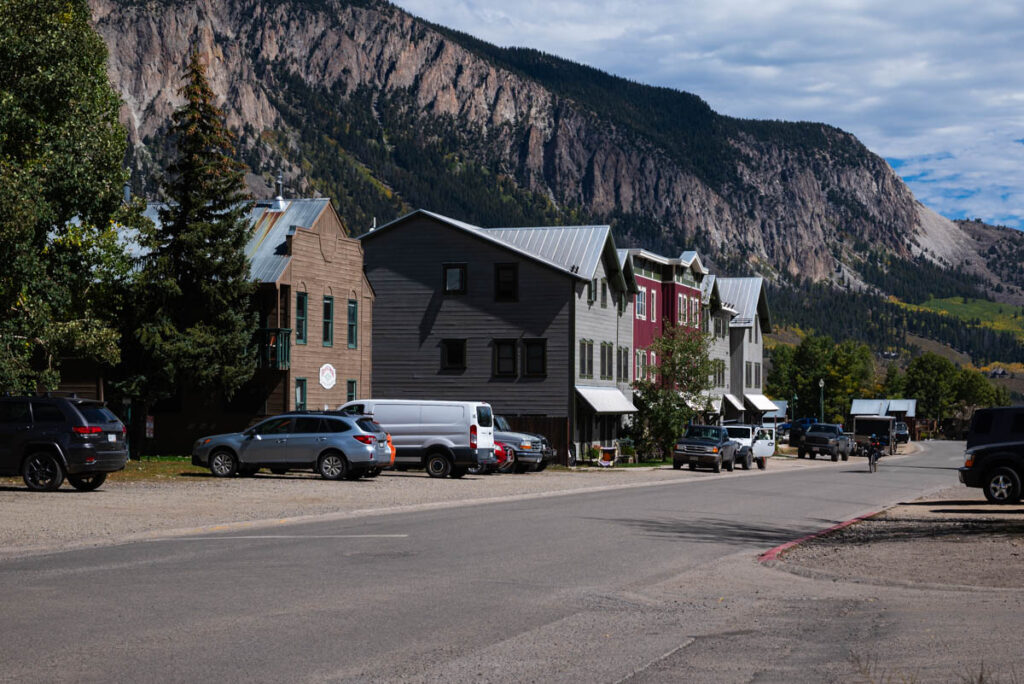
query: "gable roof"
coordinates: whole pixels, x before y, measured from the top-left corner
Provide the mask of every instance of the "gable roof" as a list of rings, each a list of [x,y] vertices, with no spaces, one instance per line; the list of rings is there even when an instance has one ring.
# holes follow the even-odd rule
[[[609,279],[615,279],[621,289],[636,290],[631,276],[632,270],[625,270],[619,261],[609,225],[484,228],[422,209],[418,209],[374,230],[359,236],[360,240],[373,239],[382,233],[415,217],[427,217],[562,272],[580,280],[589,280],[595,277],[598,266],[604,258]]]
[[[744,328],[753,326],[755,317],[760,320],[762,331],[770,333],[772,328],[765,292],[764,281],[763,277],[749,277],[745,278],[717,278],[717,284],[722,300],[738,313],[730,322],[730,327],[740,327]]]
[[[323,212],[330,204],[330,198],[313,198],[287,199],[278,198],[273,200],[260,200],[243,202],[247,207],[247,216],[250,228],[250,236],[243,250],[250,263],[250,277],[257,282],[276,282],[284,272],[291,258],[288,252],[287,239],[294,234],[296,228],[311,229]],[[163,203],[149,203],[143,214],[159,228],[161,224],[158,213],[169,205]]]

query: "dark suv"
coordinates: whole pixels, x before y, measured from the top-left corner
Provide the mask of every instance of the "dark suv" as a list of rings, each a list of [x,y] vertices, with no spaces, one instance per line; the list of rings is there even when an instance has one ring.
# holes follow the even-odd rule
[[[122,470],[127,463],[126,430],[120,420],[101,402],[73,397],[38,396],[34,397],[0,397],[0,476],[21,475],[29,489],[36,491],[53,491],[59,488],[66,477],[73,487],[81,491],[91,491],[102,485],[108,473]]]
[[[1003,504],[1015,503],[1021,499],[1024,470],[1024,407],[1004,407],[1006,408],[980,409],[974,413],[967,438],[964,466],[959,469],[959,480],[967,486],[982,488],[989,502]]]

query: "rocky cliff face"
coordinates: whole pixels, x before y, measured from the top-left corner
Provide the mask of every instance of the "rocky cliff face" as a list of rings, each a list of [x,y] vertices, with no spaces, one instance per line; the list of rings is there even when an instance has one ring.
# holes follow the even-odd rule
[[[161,135],[180,100],[177,91],[187,52],[193,44],[208,58],[211,82],[253,172],[247,180],[256,195],[269,195],[273,170],[284,166],[293,194],[314,192],[325,172],[302,155],[311,135],[296,126],[296,110],[283,95],[296,78],[309,89],[303,105],[335,110],[351,105],[356,94],[372,94],[369,106],[381,129],[373,149],[389,149],[389,135],[401,133],[382,119],[383,103],[404,102],[404,125],[423,131],[448,131],[427,139],[457,146],[457,163],[472,161],[525,192],[576,216],[613,221],[619,243],[672,252],[697,247],[725,266],[820,280],[833,278],[858,287],[857,265],[873,251],[904,257],[920,254],[947,264],[970,263],[974,270],[987,273],[976,241],[963,228],[924,209],[886,163],[846,133],[830,127],[801,124],[805,133],[822,142],[813,147],[788,144],[785,136],[760,134],[755,127],[712,115],[726,180],[709,181],[708,162],[692,164],[686,150],[674,149],[517,69],[501,67],[458,36],[428,25],[383,2],[276,0],[90,0],[96,27],[110,48],[110,76],[125,100],[122,115],[131,137],[135,181],[153,193],[152,174],[160,168],[166,153]],[[337,150],[389,200],[397,213],[416,199],[410,185],[349,149]]]

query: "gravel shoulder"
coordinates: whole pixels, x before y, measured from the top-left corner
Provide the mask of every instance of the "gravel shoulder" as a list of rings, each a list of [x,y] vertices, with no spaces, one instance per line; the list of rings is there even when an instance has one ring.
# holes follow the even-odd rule
[[[66,485],[54,493],[28,492],[19,478],[0,478],[0,510],[4,510],[0,533],[0,559],[84,547],[98,546],[173,534],[185,534],[236,527],[252,527],[283,524],[316,517],[347,517],[413,510],[426,507],[458,506],[506,499],[561,495],[612,488],[676,483],[718,477],[757,477],[796,468],[827,467],[829,463],[780,457],[770,459],[767,471],[740,471],[716,475],[705,471],[674,470],[670,467],[555,470],[519,475],[467,476],[458,480],[434,480],[421,471],[384,472],[376,479],[334,482],[301,472],[277,476],[264,471],[252,478],[217,479],[205,473],[187,472],[157,479],[129,480],[121,473],[113,474],[99,491],[79,493]]]
[[[806,576],[843,581],[888,585],[1024,589],[1024,505],[988,505],[981,490],[955,486],[914,501],[903,503],[873,516],[802,542],[780,554],[773,563],[776,567]]]

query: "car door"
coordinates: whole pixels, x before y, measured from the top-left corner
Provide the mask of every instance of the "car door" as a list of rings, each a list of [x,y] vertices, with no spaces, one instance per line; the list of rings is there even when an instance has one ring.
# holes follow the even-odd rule
[[[286,448],[283,454],[283,462],[294,466],[314,464],[322,447],[326,444],[328,437],[323,419],[317,416],[299,416],[293,419],[293,425],[289,434]]]
[[[18,398],[0,400],[0,472],[14,474],[19,470],[24,443],[31,430],[31,418],[29,412],[27,399]]]
[[[274,463],[280,463],[285,456],[291,428],[292,418],[288,416],[278,416],[264,421],[247,431],[247,437],[242,443],[240,450],[240,461],[247,464]]]
[[[768,457],[773,455],[775,450],[775,437],[773,428],[762,428],[757,431],[753,445],[753,454],[754,458]]]

